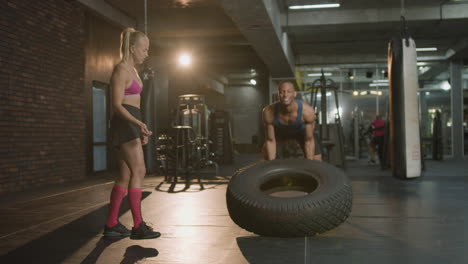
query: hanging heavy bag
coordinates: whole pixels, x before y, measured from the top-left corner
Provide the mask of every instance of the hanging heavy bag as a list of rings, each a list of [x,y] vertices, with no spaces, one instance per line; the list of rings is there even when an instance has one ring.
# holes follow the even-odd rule
[[[414,40],[405,33],[402,36],[396,37],[389,42],[388,57],[389,89],[389,94],[390,158],[393,176],[398,178],[405,179],[413,178],[421,176],[421,153],[418,94],[418,83],[416,47]]]

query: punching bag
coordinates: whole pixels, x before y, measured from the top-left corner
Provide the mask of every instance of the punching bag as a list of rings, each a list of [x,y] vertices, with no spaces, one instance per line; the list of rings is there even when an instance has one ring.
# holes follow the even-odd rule
[[[155,99],[157,93],[154,80],[154,71],[149,68],[140,73],[141,80],[142,78],[144,88],[141,95],[141,99],[142,121],[146,124],[148,129],[154,133],[148,139],[148,144],[143,147],[144,152],[145,166],[148,173],[154,173],[156,169],[156,152],[156,145],[157,129],[155,119],[156,100]]]
[[[395,37],[389,42],[388,57],[389,97],[390,151],[390,160],[392,168],[392,173],[394,177],[404,179],[413,178],[421,176],[421,148],[420,135],[418,91],[417,56],[415,42],[410,36],[404,37]]]

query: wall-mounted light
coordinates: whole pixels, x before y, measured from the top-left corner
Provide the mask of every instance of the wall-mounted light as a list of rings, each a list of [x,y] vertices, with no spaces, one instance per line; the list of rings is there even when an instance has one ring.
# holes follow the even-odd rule
[[[382,91],[370,90],[371,91],[366,90],[362,90],[360,91],[353,91],[353,96],[360,96],[373,95],[380,96],[384,93]]]
[[[257,81],[255,79],[251,79],[250,82],[250,84],[255,85],[257,84]]]
[[[418,69],[420,74],[423,74],[427,72],[430,68],[429,66],[419,66]]]
[[[382,91],[377,91],[374,90],[370,91],[371,96],[372,95],[376,95],[381,96],[382,95]]]
[[[183,53],[179,56],[178,60],[179,64],[184,67],[186,67],[190,65],[192,61],[192,60],[191,56],[185,53]]]
[[[354,80],[355,77],[354,76],[352,72],[350,71],[348,71],[348,77],[350,80]]]
[[[443,81],[441,85],[441,89],[445,91],[447,91],[451,89],[451,86],[449,82],[447,81]]]

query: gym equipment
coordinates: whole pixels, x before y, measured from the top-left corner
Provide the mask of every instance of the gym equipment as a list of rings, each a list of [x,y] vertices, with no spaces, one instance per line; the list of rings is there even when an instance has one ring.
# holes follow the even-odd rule
[[[310,100],[311,100],[310,105],[315,109],[317,109],[317,103],[318,93],[320,93],[320,119],[316,119],[320,121],[320,131],[321,145],[324,151],[324,160],[339,167],[346,168],[346,162],[344,150],[344,138],[341,119],[339,109],[338,95],[337,93],[338,87],[334,81],[330,79],[326,79],[322,69],[322,76],[313,82],[312,85]],[[328,111],[327,106],[327,91],[333,91],[336,109],[335,122],[334,124],[327,124],[327,117]]]
[[[433,122],[433,126],[432,147],[432,159],[437,160],[443,160],[443,147],[442,126],[441,115],[440,111],[436,111],[435,116]]]
[[[261,161],[250,165],[237,171],[230,180],[226,194],[227,207],[231,218],[236,224],[245,229],[260,235],[280,237],[301,237],[314,235],[333,229],[345,221],[351,212],[352,204],[352,188],[349,180],[341,170],[327,163],[304,159],[279,159],[271,161]]]
[[[178,97],[178,104],[176,114],[175,126],[172,127],[172,132],[173,152],[167,156],[172,156],[174,173],[172,182],[176,183],[179,174],[183,174],[187,182],[189,182],[190,176],[193,173],[209,166],[214,166],[216,170],[216,175],[219,175],[219,171],[218,164],[211,160],[212,154],[210,151],[210,146],[212,143],[208,138],[209,129],[208,128],[208,118],[210,113],[205,103],[205,98],[203,95],[187,94]],[[198,180],[201,184],[201,178],[200,173],[197,173]]]
[[[214,142],[212,150],[215,155],[216,161],[220,164],[228,164],[232,163],[234,154],[233,150],[232,137],[230,122],[229,113],[224,111],[217,111],[212,113],[210,117],[210,137]]]
[[[418,78],[416,62],[416,46],[414,41],[406,32],[406,23],[404,17],[402,16],[404,28],[402,36],[395,37],[389,42],[388,59],[389,85],[389,112],[390,156],[392,171],[394,177],[405,179],[409,178],[413,178],[421,176],[421,153],[418,97],[417,93],[418,89]]]
[[[174,144],[171,136],[165,133],[158,134],[156,141],[156,159],[158,162],[158,166],[156,169],[157,175],[165,175],[165,181],[168,181],[168,176],[171,173],[170,168],[174,168],[174,165],[169,163],[175,160],[173,155],[174,151]]]
[[[210,113],[205,103],[205,98],[203,95],[189,94],[178,96],[178,110],[176,113],[176,124],[186,126],[191,126],[196,134],[197,137],[201,137],[208,138],[208,120]]]

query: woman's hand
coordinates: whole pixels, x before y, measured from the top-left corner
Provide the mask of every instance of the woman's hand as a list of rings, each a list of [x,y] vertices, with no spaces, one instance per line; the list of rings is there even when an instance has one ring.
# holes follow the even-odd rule
[[[148,136],[141,135],[140,137],[141,141],[141,143],[143,146],[147,144],[148,142],[148,138],[149,140]]]
[[[143,137],[144,136],[148,137],[152,135],[152,133],[142,121],[139,125],[140,127],[140,133]]]

